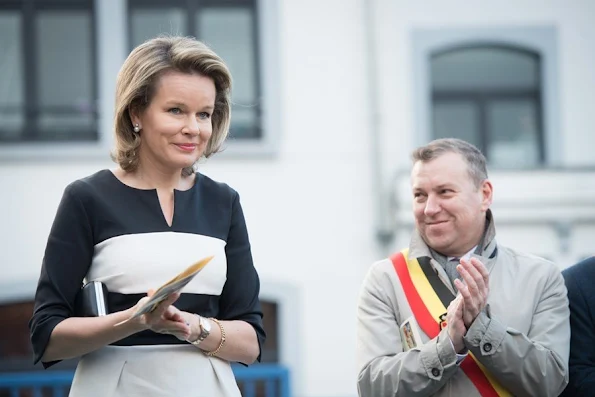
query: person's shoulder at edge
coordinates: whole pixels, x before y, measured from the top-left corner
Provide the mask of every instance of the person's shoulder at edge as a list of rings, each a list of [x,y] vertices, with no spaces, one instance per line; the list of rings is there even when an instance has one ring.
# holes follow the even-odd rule
[[[566,277],[571,276],[575,278],[590,277],[591,279],[595,278],[595,255],[590,257],[586,258],[575,264],[568,267],[561,272]]]

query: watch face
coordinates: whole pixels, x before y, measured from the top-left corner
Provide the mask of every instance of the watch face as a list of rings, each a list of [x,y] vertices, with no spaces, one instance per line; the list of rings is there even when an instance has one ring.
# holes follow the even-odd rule
[[[208,319],[204,318],[203,317],[203,321],[201,321],[201,325],[207,333],[211,331],[211,323]]]

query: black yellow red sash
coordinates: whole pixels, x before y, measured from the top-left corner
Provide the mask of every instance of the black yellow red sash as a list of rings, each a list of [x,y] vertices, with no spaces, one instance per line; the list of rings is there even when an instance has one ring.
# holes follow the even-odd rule
[[[404,250],[393,255],[391,259],[415,318],[423,332],[431,339],[435,338],[440,333],[442,320],[448,304],[445,300],[444,292],[436,283],[429,280],[417,259],[408,259],[408,250]],[[468,356],[461,364],[461,368],[472,382],[482,396],[487,397],[512,396],[488,371],[473,355],[470,351]],[[452,299],[452,292],[448,291]]]

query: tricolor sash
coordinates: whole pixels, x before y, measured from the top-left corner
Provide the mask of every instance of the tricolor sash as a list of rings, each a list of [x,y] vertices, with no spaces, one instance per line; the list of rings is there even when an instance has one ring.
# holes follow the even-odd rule
[[[406,249],[391,256],[391,260],[399,278],[403,289],[414,316],[420,327],[429,338],[433,339],[438,335],[445,324],[446,307],[454,297],[452,293],[438,277],[428,261],[413,259],[408,259],[408,250]],[[483,397],[512,396],[489,372],[476,358],[470,351],[468,355],[461,363],[461,368]]]

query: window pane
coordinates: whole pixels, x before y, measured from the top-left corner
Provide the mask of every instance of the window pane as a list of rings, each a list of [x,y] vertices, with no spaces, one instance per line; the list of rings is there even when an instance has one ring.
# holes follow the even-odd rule
[[[489,135],[489,148],[487,154],[490,163],[499,167],[513,168],[537,166],[540,161],[536,100],[520,99],[519,100],[493,101],[487,106],[487,119]]]
[[[253,10],[248,8],[239,8],[227,7],[225,8],[206,8],[200,11],[197,17],[197,26],[200,33],[200,38],[222,57],[230,69],[234,83],[232,93],[232,98],[234,105],[232,116],[232,122],[231,135],[237,138],[253,138],[259,136],[258,119],[259,112],[258,101],[258,92],[256,66],[256,49],[253,14]]]
[[[260,137],[260,131],[258,127],[258,113],[257,108],[245,106],[236,106],[238,105],[232,107],[232,119],[230,131],[230,136],[233,138],[256,138]]]
[[[256,96],[255,77],[255,45],[254,41],[252,13],[249,9],[235,8],[208,8],[199,13],[198,25],[201,39],[209,45],[223,58],[230,69],[234,78],[234,102],[244,104],[252,104]]]
[[[279,335],[279,307],[277,303],[273,301],[261,300],[261,306],[263,314],[263,326],[267,333],[267,337],[265,342],[261,349],[262,355],[260,360],[264,363],[279,363],[279,340],[281,335]]]
[[[132,24],[131,29],[132,49],[147,40],[155,37],[161,34],[182,35],[188,35],[185,16],[185,10],[179,8],[170,7],[166,8],[144,9],[132,9],[131,22]]]
[[[433,105],[433,122],[434,136],[436,139],[441,138],[457,138],[462,139],[481,148],[481,143],[479,139],[479,118],[477,105],[470,101],[462,101],[451,100],[447,101],[435,101]]]
[[[0,13],[0,52],[2,55],[0,62],[0,140],[11,140],[18,139],[24,124],[24,114],[23,110],[24,100],[22,49],[21,33],[21,18],[19,14],[15,12],[8,12],[4,11]]]
[[[38,124],[41,140],[55,138],[58,132],[72,135],[77,132],[86,133],[95,129],[95,100],[93,92],[93,72],[94,68],[92,55],[91,16],[87,11],[61,11],[40,11],[36,20],[37,26],[37,65],[39,113]]]
[[[431,64],[432,86],[433,90],[498,89],[532,90],[539,87],[539,58],[532,52],[510,48],[489,47],[461,48],[432,56]]]

